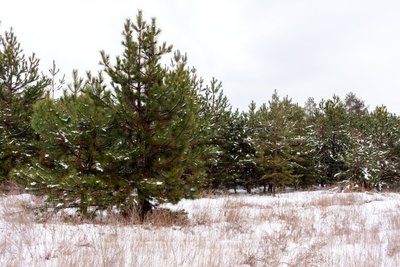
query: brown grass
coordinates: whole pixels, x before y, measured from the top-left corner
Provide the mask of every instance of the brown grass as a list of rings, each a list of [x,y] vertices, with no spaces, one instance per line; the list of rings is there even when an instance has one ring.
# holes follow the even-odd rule
[[[121,226],[138,225],[160,227],[183,226],[188,225],[189,223],[188,217],[186,212],[182,210],[178,211],[173,211],[163,208],[157,208],[152,211],[146,216],[144,221],[142,222],[137,211],[133,211],[128,214],[122,214],[115,212],[108,212],[107,216],[103,217],[95,216],[92,218],[83,218],[76,213],[66,212],[62,210],[55,213],[53,212],[42,213],[39,218],[41,223],[62,223],[71,225],[92,224],[116,226]],[[37,216],[35,220],[39,220]]]
[[[355,194],[351,193],[336,193],[334,194],[329,194],[323,195],[318,198],[314,199],[310,204],[313,206],[318,207],[322,207],[322,208],[326,207],[335,206],[350,206],[359,205],[365,203],[365,202],[362,198]]]
[[[400,232],[396,232],[388,239],[387,254],[390,257],[400,256],[400,241],[399,243],[400,237]]]
[[[0,183],[0,194],[14,195],[21,194],[25,191],[23,186],[13,181],[7,180],[9,181],[3,182],[5,183]]]
[[[144,224],[153,225],[151,226],[160,227],[182,226],[185,226],[189,224],[189,222],[188,217],[186,212],[182,210],[178,211],[172,211],[168,209],[160,208],[158,208],[148,215],[145,219],[145,220]]]
[[[0,266],[7,266],[203,266],[393,266],[400,261],[400,235],[399,208],[380,206],[379,210],[367,214],[364,209],[372,198],[361,194],[337,194],[325,193],[304,200],[294,201],[283,195],[259,198],[262,202],[252,201],[248,198],[228,196],[212,199],[205,205],[195,201],[189,214],[181,211],[175,212],[165,209],[156,210],[146,218],[144,225],[137,225],[137,215],[125,217],[111,213],[105,222],[82,221],[67,222],[72,218],[53,217],[45,223],[37,224],[24,203],[19,203],[7,198],[0,198],[0,204],[3,208],[1,217],[6,227],[0,233]]]

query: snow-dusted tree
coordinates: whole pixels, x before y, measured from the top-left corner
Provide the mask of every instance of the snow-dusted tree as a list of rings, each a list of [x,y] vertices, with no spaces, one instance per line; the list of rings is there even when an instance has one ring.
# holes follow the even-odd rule
[[[356,128],[352,128],[354,129],[349,129],[348,134],[349,135],[348,140],[349,140],[348,147],[345,160],[346,161],[347,169],[343,171],[343,177],[349,180],[353,185],[356,184],[363,188],[368,187],[368,182],[371,182],[371,177],[375,176],[376,169],[372,166],[374,161],[377,160],[375,152],[376,152],[374,145],[371,141],[370,136],[366,136],[365,133]]]
[[[226,140],[231,135],[230,130],[228,125],[230,120],[232,120],[232,114],[229,102],[222,89],[222,85],[217,79],[212,79],[209,85],[205,86],[201,91],[200,99],[201,107],[200,111],[201,125],[201,129],[203,144],[200,145],[204,150],[205,160],[207,168],[207,186],[211,188],[216,189],[224,185],[224,181],[229,180],[229,164],[231,163]]]
[[[122,55],[117,57],[115,64],[111,63],[109,56],[102,52],[102,62],[105,71],[111,80],[118,107],[116,113],[121,130],[120,141],[114,152],[114,157],[122,157],[115,174],[126,180],[132,193],[137,192],[139,209],[142,220],[146,213],[152,208],[152,204],[166,201],[175,202],[181,199],[193,187],[191,181],[197,178],[199,170],[195,168],[198,158],[198,152],[193,145],[199,127],[197,95],[197,88],[193,79],[193,74],[188,69],[185,56],[178,51],[174,53],[169,67],[164,65],[165,56],[172,52],[172,47],[158,41],[161,32],[153,18],[150,23],[144,20],[140,11],[135,22],[127,20],[123,32],[123,43],[124,51]]]
[[[367,170],[368,176],[367,182],[369,186],[380,186],[384,184],[389,185],[399,185],[400,176],[399,172],[400,168],[400,121],[397,116],[387,111],[386,107],[382,106],[378,106],[370,115],[368,124],[367,139],[368,143],[367,144],[369,148],[368,155],[370,159],[370,163]]]
[[[333,183],[343,179],[340,175],[346,168],[344,159],[348,143],[347,125],[347,116],[344,104],[338,96],[333,96],[333,98],[326,101],[322,100],[319,105],[319,107],[315,112],[312,126],[313,142],[316,147],[317,159],[317,168],[320,179],[320,184]]]
[[[296,189],[300,187],[305,188],[315,184],[317,180],[316,167],[316,149],[314,145],[312,126],[308,125],[306,111],[299,106],[293,104],[288,110],[291,121],[295,122],[293,129],[290,149],[291,160],[294,169],[293,172],[295,178],[293,185]]]
[[[41,76],[39,70],[39,61],[33,53],[29,58],[26,58],[16,37],[12,30],[0,36],[0,181],[7,179],[11,169],[26,163],[38,153],[35,144],[36,136],[30,126],[30,120],[33,104],[43,97],[45,89],[49,84],[49,80]]]
[[[245,113],[241,113],[237,110],[229,117],[227,130],[222,147],[224,152],[225,169],[227,173],[227,176],[224,182],[225,187],[230,188],[234,188],[236,192],[237,186],[242,186],[246,189],[248,193],[251,193],[251,189],[254,188],[258,181],[259,177],[258,168],[255,159],[255,154],[256,150],[250,134],[250,131],[247,124],[248,118]]]
[[[82,215],[88,216],[88,207],[92,206],[102,210],[115,205],[120,204],[116,198],[118,190],[123,190],[124,183],[113,172],[113,161],[107,154],[113,146],[114,136],[112,130],[115,125],[115,115],[112,108],[113,104],[109,93],[102,90],[101,77],[91,84],[85,82],[74,73],[74,81],[69,94],[66,90],[60,99],[47,98],[37,103],[34,107],[34,112],[32,116],[32,127],[40,136],[39,146],[41,150],[39,160],[31,166],[19,169],[14,172],[14,179],[26,185],[27,189],[37,194],[46,194],[50,203],[56,208],[79,207]],[[89,94],[94,93],[104,101],[102,103],[96,102]]]
[[[358,98],[355,94],[350,93],[345,96],[344,105],[347,116],[347,128],[346,133],[348,141],[343,159],[345,162],[346,167],[342,171],[342,178],[350,181],[353,185],[356,184],[364,188],[367,186],[367,181],[372,171],[369,165],[375,160],[372,154],[374,149],[369,132],[368,117],[369,113],[367,108],[362,100]]]
[[[270,190],[274,194],[277,186],[284,186],[295,183],[297,177],[295,171],[297,153],[292,147],[296,139],[296,118],[292,112],[299,107],[295,104],[287,97],[280,99],[276,91],[269,102],[269,106],[262,106],[258,112],[260,124],[256,134],[257,162],[261,170],[261,182],[264,186],[264,192],[267,184]]]

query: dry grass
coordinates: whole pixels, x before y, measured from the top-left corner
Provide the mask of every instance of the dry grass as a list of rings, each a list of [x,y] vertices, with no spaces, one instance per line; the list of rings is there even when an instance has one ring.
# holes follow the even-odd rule
[[[336,193],[334,194],[329,194],[323,195],[320,197],[312,200],[311,203],[307,203],[307,205],[310,204],[316,207],[321,207],[323,208],[333,206],[350,206],[359,205],[365,203],[365,200],[357,194],[349,193]]]
[[[240,197],[226,196],[190,202],[188,213],[166,209],[161,209],[147,216],[144,225],[133,225],[137,219],[133,214],[128,218],[122,218],[116,214],[108,217],[106,222],[98,223],[77,221],[71,222],[64,218],[54,217],[45,223],[37,224],[26,208],[36,202],[31,200],[28,204],[9,197],[0,198],[1,227],[0,236],[0,266],[7,266],[217,266],[374,266],[396,266],[400,261],[400,220],[400,197],[354,193],[339,194],[321,193],[310,196],[305,193],[298,198],[283,194],[276,197]],[[372,206],[374,201],[381,199],[386,196],[388,201],[397,201],[399,206],[389,205]]]
[[[23,186],[13,181],[7,180],[9,181],[3,182],[5,183],[0,183],[0,194],[14,195],[21,194],[25,191]]]
[[[162,208],[160,208],[155,210],[146,217],[144,223],[155,227],[162,227],[181,226],[185,226],[189,224],[189,222],[188,217],[186,212],[182,210],[178,211],[172,211],[168,209]]]
[[[117,226],[128,226],[137,225],[158,227],[184,226],[189,224],[187,213],[183,210],[173,211],[163,208],[158,208],[149,213],[142,222],[137,211],[134,210],[128,214],[123,215],[117,212],[107,211],[107,215],[95,216],[92,218],[82,218],[77,212],[71,211],[62,211],[42,213],[38,216],[34,216],[37,222],[46,223],[53,223],[55,224],[60,223],[72,225],[91,224]],[[25,211],[19,211],[25,214],[31,210],[38,210],[28,206]]]
[[[387,254],[389,257],[393,257],[397,256],[397,258],[400,254],[400,241],[399,243],[400,237],[400,233],[398,232],[397,232],[389,239],[388,240]]]

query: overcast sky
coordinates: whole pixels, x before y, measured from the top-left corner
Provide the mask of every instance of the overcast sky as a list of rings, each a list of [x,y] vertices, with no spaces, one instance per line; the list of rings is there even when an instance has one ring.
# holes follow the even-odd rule
[[[138,9],[142,9],[146,18],[157,17],[158,25],[163,31],[161,38],[188,55],[190,65],[196,67],[199,74],[207,80],[215,77],[222,81],[224,90],[234,108],[246,109],[252,99],[259,104],[268,101],[275,88],[282,95],[288,95],[302,105],[310,95],[318,100],[322,98],[326,99],[336,94],[343,98],[350,91],[362,98],[372,108],[383,103],[390,111],[400,114],[400,1],[382,0],[291,0],[190,0],[112,0],[13,0],[1,2],[0,15],[0,32],[7,30],[12,26],[26,52],[35,52],[41,60],[42,70],[50,69],[53,58],[69,79],[72,69],[77,69],[82,73],[87,70],[99,70],[99,51],[103,49],[112,56],[121,53],[121,32],[126,18],[135,18]]]

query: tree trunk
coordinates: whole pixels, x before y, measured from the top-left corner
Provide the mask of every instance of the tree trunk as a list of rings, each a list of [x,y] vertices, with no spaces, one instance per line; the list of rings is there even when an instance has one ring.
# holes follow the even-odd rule
[[[250,185],[247,185],[246,188],[248,194],[251,194],[251,189]]]
[[[80,211],[82,218],[88,218],[88,206],[86,202],[86,196],[84,191],[81,191],[80,196]]]
[[[138,210],[140,222],[143,223],[146,217],[153,207],[149,200],[149,197],[145,194],[139,190],[138,191]]]
[[[272,184],[268,184],[268,193],[273,193],[273,185]]]
[[[152,210],[152,206],[148,199],[144,199],[140,205],[139,209],[140,208],[139,212],[141,223],[143,223],[146,217],[150,212]]]

